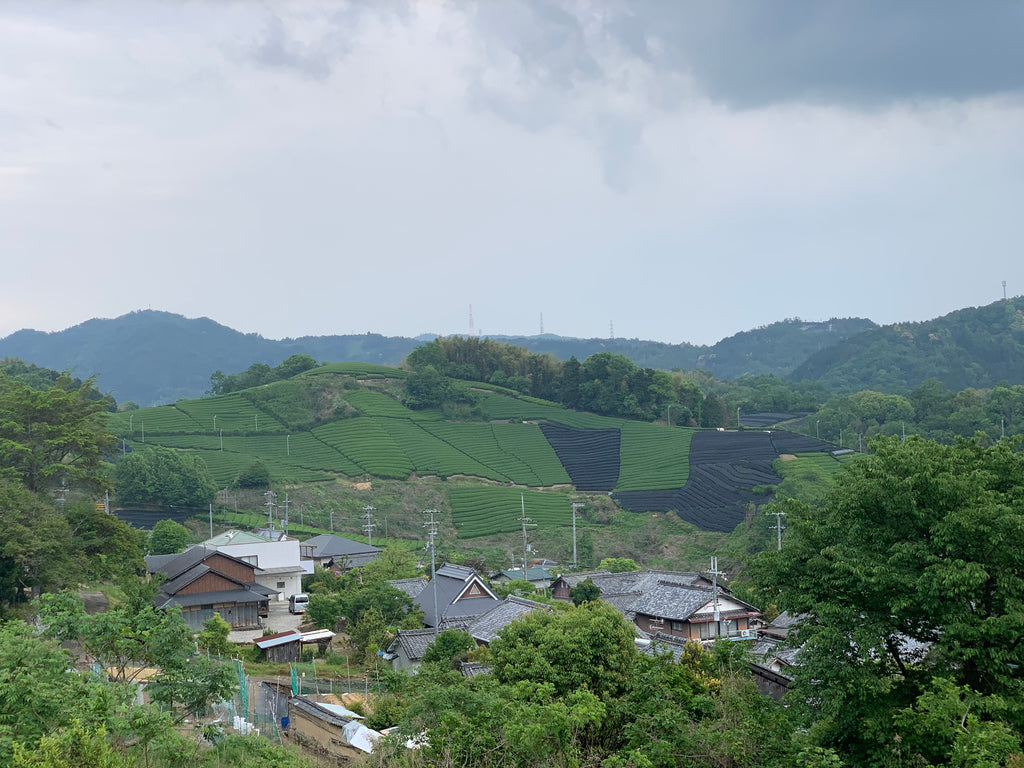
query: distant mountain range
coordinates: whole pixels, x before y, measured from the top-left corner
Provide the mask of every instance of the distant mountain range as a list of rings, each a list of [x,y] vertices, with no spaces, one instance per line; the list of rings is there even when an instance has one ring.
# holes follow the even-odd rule
[[[317,336],[278,340],[239,332],[207,318],[192,319],[169,312],[141,310],[113,319],[93,319],[59,332],[20,331],[0,340],[0,357],[13,357],[55,370],[70,370],[82,378],[97,374],[100,389],[111,392],[119,402],[134,401],[146,406],[202,396],[210,387],[210,375],[217,369],[227,374],[245,370],[255,362],[274,366],[293,354],[307,354],[321,362],[355,361],[397,366],[409,352],[432,337],[388,337],[377,334]],[[678,345],[632,339],[578,339],[547,334],[536,336],[491,336],[537,353],[549,353],[562,360],[574,356],[581,360],[601,351],[622,354],[640,366],[669,370],[705,369],[718,378],[731,379],[746,374],[787,375],[811,355],[877,326],[869,320],[855,318],[816,322],[789,319],[729,337],[712,346]]]
[[[773,375],[792,379],[819,381],[837,393],[871,389],[889,392],[910,390],[931,377],[954,389],[990,387],[1000,382],[1024,383],[1024,296],[980,307],[963,309],[933,320],[880,327],[868,319],[852,318],[816,322],[788,319],[737,334],[710,346],[623,339],[581,339],[550,335],[490,337],[565,360],[574,355],[579,361],[601,351],[624,355],[639,366],[667,370],[706,370],[717,378],[728,381],[744,375]],[[146,406],[202,396],[210,387],[210,375],[217,369],[227,374],[243,371],[255,362],[275,366],[293,354],[307,354],[321,362],[362,362],[395,366],[413,349],[433,337],[388,337],[377,334],[318,336],[273,340],[254,334],[244,334],[206,318],[190,319],[174,313],[146,310],[111,319],[94,319],[60,332],[19,331],[0,340],[0,358],[13,357],[48,368],[70,371],[82,378],[97,374],[100,389],[111,392],[119,402],[132,400]]]

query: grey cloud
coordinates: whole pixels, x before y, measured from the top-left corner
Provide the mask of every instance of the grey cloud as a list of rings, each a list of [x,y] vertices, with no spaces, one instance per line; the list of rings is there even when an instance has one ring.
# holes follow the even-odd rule
[[[956,0],[858,0],[793,0],[769,3],[740,0],[717,0],[713,2],[645,3],[619,7],[609,18],[607,30],[630,54],[689,73],[709,96],[735,107],[761,106],[780,101],[803,101],[868,107],[904,99],[962,99],[1024,90],[1024,46],[1020,45],[1024,22],[1024,4],[1016,0],[967,3]]]
[[[267,20],[262,38],[254,45],[251,54],[252,60],[259,65],[267,68],[292,70],[309,77],[319,80],[329,77],[331,73],[331,63],[325,51],[315,49],[290,37],[281,18],[272,14]]]

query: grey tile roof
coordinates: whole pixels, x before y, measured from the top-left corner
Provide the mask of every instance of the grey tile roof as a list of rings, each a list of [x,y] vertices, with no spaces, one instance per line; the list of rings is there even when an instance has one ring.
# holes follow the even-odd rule
[[[251,590],[241,588],[236,590],[178,595],[161,595],[156,598],[154,603],[157,608],[163,608],[175,605],[185,607],[201,605],[210,605],[224,603],[242,603],[267,602],[269,598],[267,596]]]
[[[553,574],[546,569],[538,566],[530,566],[526,572],[526,581],[541,581],[553,579]],[[492,578],[504,577],[510,580],[523,580],[523,569],[518,568],[502,571],[493,575]]]
[[[684,621],[689,618],[713,598],[713,591],[709,588],[686,585],[674,582],[660,581],[643,593],[633,604],[631,609],[634,614],[641,614],[671,620]]]
[[[408,630],[399,629],[395,638],[388,647],[388,652],[397,653],[399,647],[412,662],[421,660],[426,650],[433,642],[435,638],[435,631],[431,629]]]
[[[435,615],[435,585],[428,583],[413,600],[415,605],[424,611],[424,624],[433,627],[440,621],[479,616],[501,603],[472,568],[446,564],[436,571],[436,600],[437,610]],[[475,597],[459,598],[475,579],[483,591],[483,596]]]
[[[368,544],[355,541],[332,534],[320,534],[302,542],[302,546],[313,546],[313,558],[317,559],[365,554],[371,553],[376,554],[383,550],[379,548]]]
[[[516,619],[538,610],[551,611],[552,606],[515,596],[510,595],[504,601],[476,619],[469,625],[468,632],[477,641],[483,643],[490,643],[499,633],[503,629]]]
[[[477,675],[488,674],[493,670],[493,666],[484,664],[480,662],[465,662],[460,665],[460,671],[462,675],[468,678],[476,677]]]
[[[588,578],[594,579],[596,576],[608,574],[608,570],[596,570],[594,571],[580,572],[564,574],[559,574],[557,579],[564,582],[570,587],[574,587]]]
[[[425,577],[414,577],[416,578],[389,580],[387,583],[402,591],[411,598],[415,598],[422,590],[426,586],[428,582]]]

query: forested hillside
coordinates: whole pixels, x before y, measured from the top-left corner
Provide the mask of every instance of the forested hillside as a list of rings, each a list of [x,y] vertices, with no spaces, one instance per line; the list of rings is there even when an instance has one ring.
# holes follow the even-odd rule
[[[315,336],[278,340],[237,332],[206,318],[190,319],[171,313],[148,310],[135,312],[113,319],[95,319],[53,334],[24,329],[0,340],[0,357],[12,357],[57,370],[69,370],[83,377],[97,374],[100,388],[111,392],[119,402],[134,401],[146,406],[202,396],[208,389],[210,372],[221,371],[227,377],[255,364],[273,367],[297,353],[325,362],[362,362],[396,366],[424,340],[375,334]],[[719,378],[764,374],[785,375],[812,353],[874,326],[870,320],[850,319],[816,323],[788,320],[734,335],[710,347],[626,339],[579,339],[547,335],[500,338],[537,354],[549,354],[564,361],[574,356],[581,360],[598,353],[620,354],[639,366],[664,370],[706,369]]]
[[[1024,383],[1024,296],[980,307],[963,309],[930,321],[890,325],[850,338],[815,354],[791,373],[790,379],[819,381],[832,391],[850,392],[868,389],[886,392],[899,392],[913,389],[929,379],[935,379],[950,389],[987,388],[1004,381],[1013,384]]]

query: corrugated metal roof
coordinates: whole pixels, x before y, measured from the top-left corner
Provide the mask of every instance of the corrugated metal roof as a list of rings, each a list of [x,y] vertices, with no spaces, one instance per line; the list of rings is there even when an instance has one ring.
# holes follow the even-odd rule
[[[263,637],[254,640],[254,644],[261,649],[265,649],[302,641],[302,634],[296,630],[288,630],[286,631]]]

